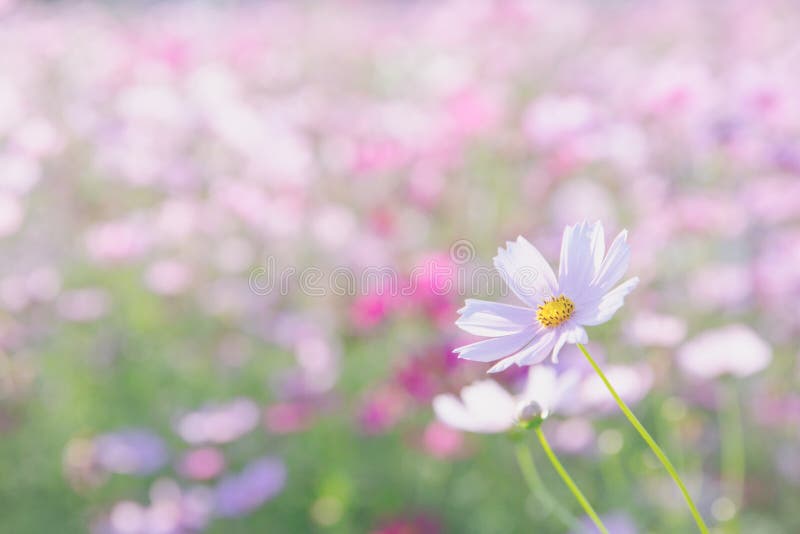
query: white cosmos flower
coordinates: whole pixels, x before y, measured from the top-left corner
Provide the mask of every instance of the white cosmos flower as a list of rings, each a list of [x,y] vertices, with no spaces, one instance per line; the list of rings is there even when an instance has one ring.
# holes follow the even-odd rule
[[[524,390],[516,397],[493,380],[487,379],[478,381],[463,388],[459,398],[451,394],[440,394],[433,399],[433,407],[437,418],[448,426],[461,430],[478,433],[501,433],[511,429],[519,422],[520,415],[534,407],[538,416],[544,419],[567,399],[578,383],[578,373],[572,370],[559,374],[551,367],[530,368]]]
[[[499,248],[493,263],[503,279],[525,306],[516,306],[468,298],[455,324],[468,333],[491,338],[455,349],[460,358],[482,362],[501,360],[488,371],[499,372],[514,364],[525,366],[539,363],[552,353],[554,362],[565,343],[586,343],[588,339],[584,326],[592,326],[607,322],[623,304],[625,296],[635,288],[639,279],[634,277],[615,287],[627,269],[630,255],[626,231],[619,232],[606,253],[603,227],[599,221],[591,225],[585,222],[564,229],[558,277],[536,248],[520,235],[515,242],[508,242],[505,249]]]
[[[741,378],[754,374],[766,368],[772,360],[772,347],[754,331],[744,324],[732,324],[727,326],[706,331],[689,341],[678,350],[677,361],[682,370],[695,377],[705,379],[711,379],[727,374]]]

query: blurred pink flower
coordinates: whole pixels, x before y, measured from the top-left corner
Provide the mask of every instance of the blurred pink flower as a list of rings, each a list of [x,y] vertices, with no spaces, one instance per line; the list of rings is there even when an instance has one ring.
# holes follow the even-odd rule
[[[403,387],[406,392],[416,400],[422,402],[429,401],[436,393],[438,386],[436,378],[431,369],[429,369],[421,359],[413,358],[410,361],[397,371],[396,376],[397,382]]]
[[[458,267],[449,256],[443,253],[434,253],[423,256],[415,265],[408,281],[409,287],[412,291],[408,297],[413,307],[418,308],[436,322],[443,325],[451,321],[456,309],[454,297],[457,291],[457,283]]]
[[[800,215],[800,182],[793,176],[760,177],[759,180],[745,184],[740,196],[741,201],[755,217],[769,224],[774,224],[798,219]]]
[[[222,452],[215,448],[211,447],[204,447],[189,451],[183,454],[179,461],[178,468],[178,472],[184,477],[193,480],[206,480],[214,478],[220,474],[225,468],[226,463]]]
[[[176,260],[161,260],[152,264],[148,269],[145,275],[145,281],[149,289],[158,294],[165,295],[174,295],[179,294],[185,291],[189,285],[192,277],[190,268],[186,264]]]
[[[367,434],[379,434],[387,432],[396,425],[407,410],[406,396],[393,387],[384,387],[384,388],[368,394],[362,403],[358,416],[358,422],[361,430]]]
[[[93,260],[101,262],[123,262],[139,258],[150,248],[150,234],[148,229],[142,221],[127,220],[101,224],[89,229],[86,235],[86,243],[89,255]]]
[[[547,436],[553,448],[562,453],[575,455],[584,454],[591,450],[591,446],[595,441],[595,430],[590,420],[580,417],[572,417],[562,420],[554,421],[547,429]]]
[[[313,234],[316,239],[324,249],[335,251],[340,250],[352,240],[357,229],[358,223],[356,216],[352,211],[343,206],[335,205],[321,206],[318,211],[312,216],[311,225]]]
[[[285,402],[271,405],[266,408],[264,417],[267,430],[276,434],[289,434],[301,432],[309,427],[313,418],[312,410],[305,404],[298,402]]]
[[[150,505],[145,505],[132,501],[125,500],[117,502],[106,515],[94,524],[92,530],[92,534],[176,534],[203,530],[210,520],[213,507],[213,497],[207,489],[200,487],[183,490],[174,481],[167,479],[159,479],[153,485],[150,492]]]
[[[653,386],[654,379],[653,372],[649,365],[643,362],[633,365],[607,365],[604,370],[606,376],[622,399],[628,404],[636,404],[644,398]],[[618,407],[615,402],[608,394],[608,390],[598,375],[593,374],[587,376],[582,382],[576,397],[576,404],[582,410],[597,411],[603,413],[615,413]]]
[[[699,308],[712,309],[716,308],[731,309],[741,308],[747,304],[753,292],[753,275],[749,265],[727,264],[717,264],[709,263],[697,269],[690,277],[688,290],[695,305]]]
[[[393,304],[393,296],[386,294],[374,293],[357,297],[353,302],[350,309],[350,320],[353,326],[359,331],[369,331],[381,324],[389,315],[392,310]]]
[[[425,428],[422,441],[424,447],[427,452],[433,456],[439,458],[451,458],[458,455],[463,449],[464,439],[462,433],[457,430],[439,422],[435,421],[429,424]]]
[[[458,91],[446,98],[444,104],[452,124],[453,133],[457,135],[473,135],[491,127],[498,118],[499,113],[498,104],[482,87],[476,85]]]
[[[176,428],[179,435],[187,442],[192,444],[211,443],[227,443],[237,440],[251,431],[258,425],[260,414],[258,407],[251,399],[239,398],[223,404],[212,404],[183,416],[177,421]]]
[[[641,313],[634,316],[625,326],[625,338],[635,344],[645,346],[674,347],[685,338],[687,331],[687,322],[676,316],[651,313]]]

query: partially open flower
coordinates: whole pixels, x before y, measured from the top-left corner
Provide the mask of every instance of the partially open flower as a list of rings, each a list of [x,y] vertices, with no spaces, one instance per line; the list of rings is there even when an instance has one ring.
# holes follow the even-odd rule
[[[518,425],[528,428],[536,427],[557,408],[577,384],[578,374],[573,372],[558,374],[555,369],[547,367],[530,368],[524,390],[519,395],[514,396],[493,380],[481,380],[462,389],[460,399],[450,394],[439,395],[433,399],[433,408],[438,418],[447,425],[462,430],[479,433],[499,433],[504,432]]]

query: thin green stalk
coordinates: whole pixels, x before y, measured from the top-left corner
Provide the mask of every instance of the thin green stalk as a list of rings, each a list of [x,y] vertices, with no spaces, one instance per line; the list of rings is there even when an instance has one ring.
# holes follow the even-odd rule
[[[649,446],[676,483],[684,497],[698,527],[701,533],[708,534],[709,530],[697,509],[686,487],[674,467],[661,448],[655,441],[627,405],[620,397],[598,365],[581,343],[577,345],[601,379],[620,408],[625,416]]]
[[[575,518],[566,510],[562,507],[559,503],[547,490],[542,480],[539,475],[528,446],[523,443],[518,443],[515,448],[517,461],[524,478],[531,492],[541,503],[546,509],[554,514],[563,524],[569,528],[575,527],[577,522]]]
[[[719,410],[721,441],[721,465],[722,479],[736,508],[737,516],[742,503],[746,464],[745,455],[743,445],[743,434],[739,399],[735,387],[730,382],[726,382],[721,385]],[[735,521],[733,526],[738,530]]]
[[[535,430],[542,446],[546,454],[554,467],[570,490],[602,534],[610,534],[591,505],[566,471],[552,450],[540,426],[535,429]]]

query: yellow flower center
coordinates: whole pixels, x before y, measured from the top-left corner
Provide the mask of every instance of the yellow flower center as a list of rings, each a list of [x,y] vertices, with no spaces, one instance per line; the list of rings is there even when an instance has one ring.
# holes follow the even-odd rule
[[[550,328],[559,326],[572,317],[575,307],[573,302],[563,294],[557,297],[553,297],[539,305],[537,309],[536,317],[538,321],[542,326]]]

